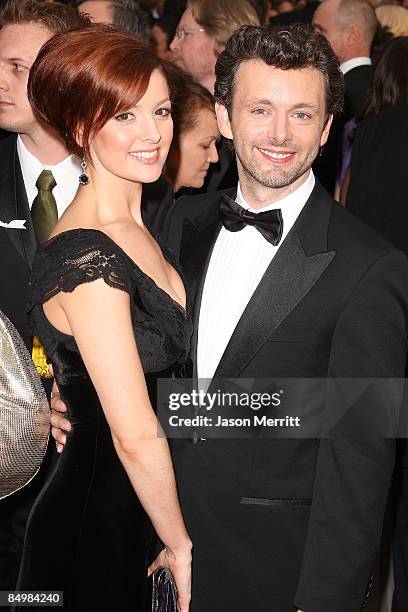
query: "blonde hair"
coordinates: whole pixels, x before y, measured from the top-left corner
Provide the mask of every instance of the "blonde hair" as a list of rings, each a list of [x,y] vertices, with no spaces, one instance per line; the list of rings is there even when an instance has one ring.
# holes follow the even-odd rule
[[[214,38],[216,43],[216,52],[220,53],[225,47],[228,40],[235,30],[244,25],[250,25],[259,26],[260,22],[257,14],[253,6],[246,0],[216,0],[189,0],[189,4],[192,10],[194,18],[200,26],[204,28],[208,35]]]
[[[375,9],[376,15],[381,25],[386,27],[391,31],[394,36],[408,36],[408,10],[402,6],[390,5],[382,5]]]

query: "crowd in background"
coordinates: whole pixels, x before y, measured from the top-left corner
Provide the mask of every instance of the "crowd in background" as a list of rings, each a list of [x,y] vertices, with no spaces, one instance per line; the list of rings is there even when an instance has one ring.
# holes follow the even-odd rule
[[[72,4],[95,21],[111,23],[131,33],[151,46],[166,63],[166,72],[172,84],[174,137],[162,178],[147,190],[144,202],[146,218],[158,233],[163,229],[168,208],[176,205],[180,198],[189,193],[206,193],[235,186],[237,181],[235,161],[229,143],[220,137],[214,110],[215,65],[219,53],[224,49],[230,35],[242,25],[284,25],[297,22],[309,22],[328,38],[339,61],[345,84],[345,101],[343,110],[335,118],[328,141],[314,164],[314,172],[325,188],[347,208],[377,229],[408,255],[408,241],[406,235],[406,205],[408,201],[406,174],[406,143],[408,139],[408,0],[383,2],[376,0],[190,0],[60,0],[60,4]],[[401,532],[408,528],[408,516],[401,511],[398,515],[398,501],[397,514]],[[397,550],[404,568],[406,550]],[[401,449],[402,465],[408,460]]]

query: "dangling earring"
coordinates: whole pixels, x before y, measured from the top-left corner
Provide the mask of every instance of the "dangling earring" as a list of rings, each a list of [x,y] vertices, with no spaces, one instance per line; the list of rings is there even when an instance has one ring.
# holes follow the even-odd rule
[[[324,145],[323,145],[321,146],[320,146],[318,154],[318,157],[322,157],[324,152]]]
[[[87,164],[85,160],[85,158],[83,158],[81,164],[82,173],[79,176],[79,183],[82,185],[86,185],[90,183],[90,179],[87,173],[86,172],[87,168]]]

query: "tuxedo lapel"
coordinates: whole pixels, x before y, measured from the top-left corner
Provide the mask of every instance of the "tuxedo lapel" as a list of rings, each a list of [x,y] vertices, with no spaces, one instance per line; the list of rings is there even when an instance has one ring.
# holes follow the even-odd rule
[[[206,274],[213,249],[219,232],[221,228],[220,222],[216,219],[203,231],[198,234],[191,226],[187,230],[192,237],[195,233],[194,249],[188,255],[186,251],[181,257],[181,265],[189,287],[190,301],[193,305],[193,335],[191,339],[190,354],[193,365],[193,377],[197,378],[197,344],[199,317],[203,290]]]
[[[197,342],[199,318],[203,289],[206,275],[211,256],[221,225],[219,218],[219,203],[221,194],[219,191],[212,200],[202,199],[203,210],[193,216],[193,219],[184,219],[180,253],[180,264],[189,289],[190,302],[193,306],[193,319],[194,329],[190,349],[190,355],[193,365],[193,376],[197,377]],[[229,190],[224,192],[235,198],[236,190]]]
[[[327,251],[327,238],[328,224],[331,208],[331,201],[326,199],[325,193],[318,184],[294,226],[282,244],[266,271],[248,304],[226,348],[213,378],[231,378],[239,376],[248,363],[278,327],[313,287],[335,256],[335,251]]]
[[[0,196],[1,200],[0,205],[0,220],[6,223],[16,219],[26,219],[25,229],[21,230],[15,229],[5,228],[0,231],[5,231],[16,249],[20,256],[26,260],[28,268],[30,268],[32,260],[36,247],[36,242],[31,221],[31,217],[16,147],[16,139],[10,136],[1,143],[2,165],[2,171],[0,177]]]
[[[15,198],[17,213],[22,219],[26,219],[26,229],[20,232],[25,253],[25,257],[30,270],[31,270],[33,260],[37,245],[32,219],[26,192],[20,164],[18,157],[17,150],[15,147],[14,152],[14,165],[13,163],[14,173]]]

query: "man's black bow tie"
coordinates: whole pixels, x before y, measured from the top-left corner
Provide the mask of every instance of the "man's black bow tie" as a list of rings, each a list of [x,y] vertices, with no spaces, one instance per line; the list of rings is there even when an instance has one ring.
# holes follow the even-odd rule
[[[280,209],[275,209],[258,213],[254,213],[243,208],[227,195],[223,194],[220,203],[220,216],[223,224],[226,229],[233,232],[240,231],[247,225],[254,226],[262,235],[266,240],[275,246],[278,245],[281,239],[283,230],[283,223],[282,214]]]

